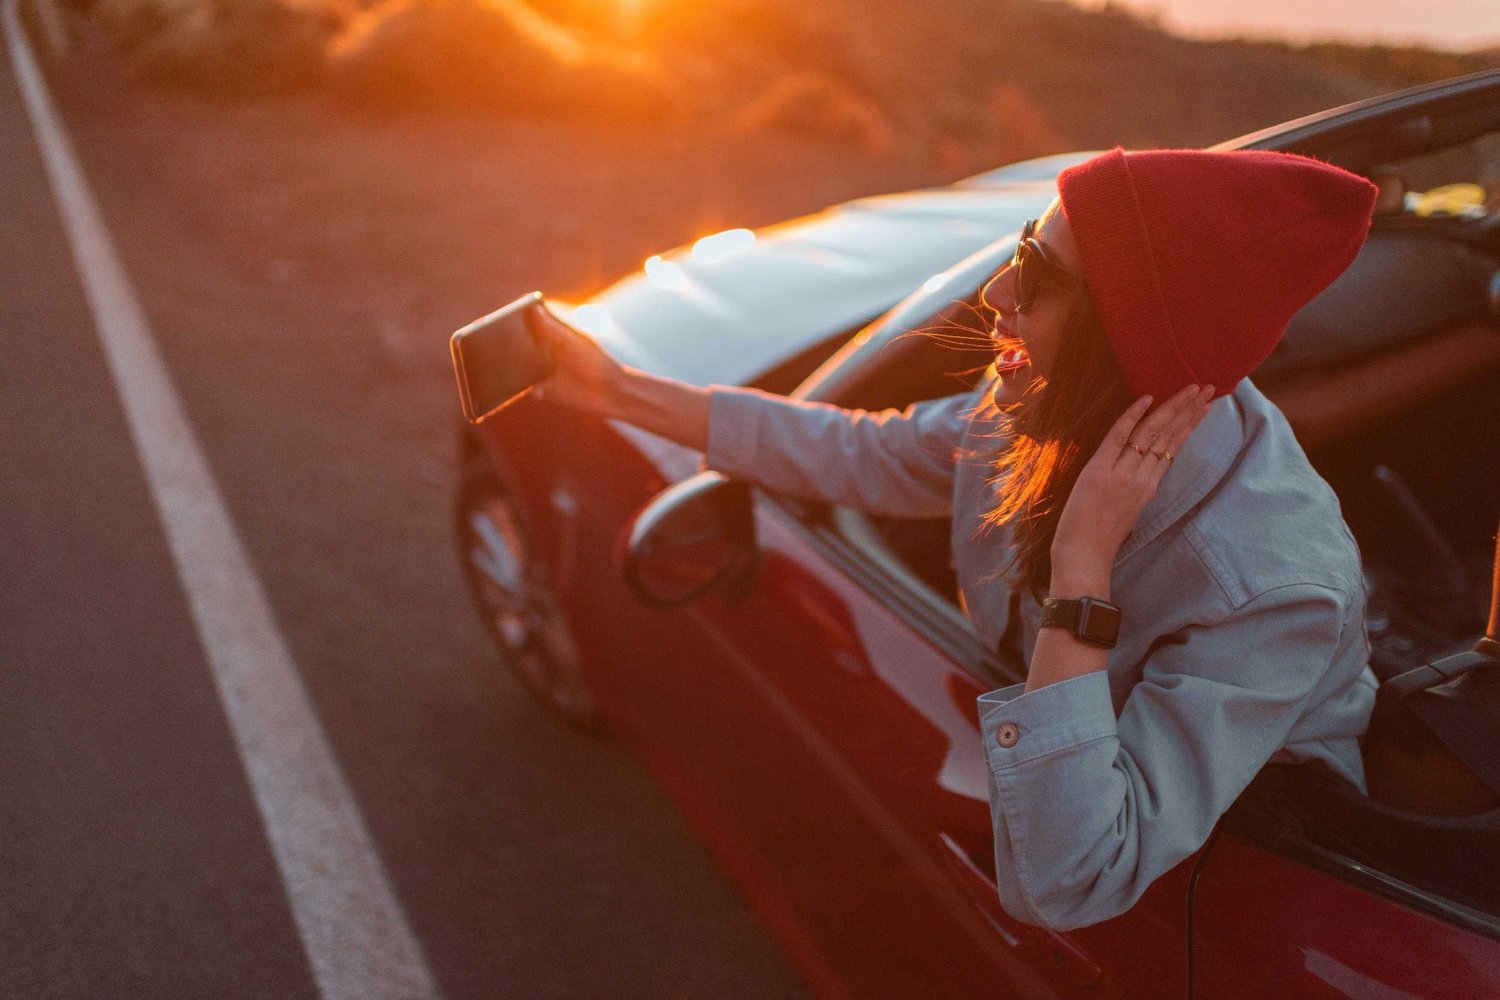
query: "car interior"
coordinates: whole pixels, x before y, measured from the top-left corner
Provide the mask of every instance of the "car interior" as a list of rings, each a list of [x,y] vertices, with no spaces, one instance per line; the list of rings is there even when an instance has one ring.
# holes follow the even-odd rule
[[[1500,931],[1500,796],[1464,760],[1500,757],[1500,663],[1472,652],[1491,611],[1500,503],[1500,185],[1500,121],[1488,119],[1455,131],[1428,124],[1429,141],[1387,158],[1367,144],[1358,167],[1382,190],[1369,239],[1351,269],[1295,317],[1275,352],[1252,377],[1286,415],[1314,466],[1336,491],[1364,561],[1372,667],[1382,684],[1381,705],[1364,744],[1370,796],[1303,768],[1269,767],[1225,821],[1247,835],[1493,936]],[[879,359],[842,381],[834,403],[875,410],[953,394],[974,385],[993,356],[976,293],[951,304],[916,333],[897,336],[881,348]],[[961,621],[946,519],[909,520],[838,509],[820,512],[844,540],[929,603],[950,607]],[[1397,679],[1409,687],[1445,694],[1472,718],[1451,724],[1470,745],[1463,759],[1406,709]],[[1447,662],[1455,679],[1435,675],[1417,686],[1415,670]]]

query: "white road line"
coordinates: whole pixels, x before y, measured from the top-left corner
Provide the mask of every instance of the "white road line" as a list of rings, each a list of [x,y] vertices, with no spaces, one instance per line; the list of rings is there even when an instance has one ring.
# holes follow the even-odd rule
[[[17,0],[4,0],[4,27],[17,76],[101,340],[217,687],[248,775],[315,979],[327,1000],[422,1000],[439,996],[436,984],[398,903],[356,803],[332,753],[162,359],[45,88],[17,17]]]

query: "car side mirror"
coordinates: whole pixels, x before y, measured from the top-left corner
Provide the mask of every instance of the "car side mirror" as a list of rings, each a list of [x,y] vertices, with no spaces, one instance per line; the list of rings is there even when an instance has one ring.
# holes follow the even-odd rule
[[[713,589],[723,590],[732,602],[747,593],[759,561],[750,488],[746,483],[734,481],[717,472],[707,471],[691,477],[663,491],[638,512],[628,528],[622,571],[627,586],[638,599],[652,607],[671,607],[684,604]]]

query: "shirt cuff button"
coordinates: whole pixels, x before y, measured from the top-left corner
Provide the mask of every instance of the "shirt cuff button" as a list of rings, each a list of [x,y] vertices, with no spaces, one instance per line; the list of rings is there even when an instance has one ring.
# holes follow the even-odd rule
[[[1011,722],[1001,723],[996,732],[996,741],[1002,748],[1011,748],[1017,744],[1019,737],[1019,729],[1017,725]]]

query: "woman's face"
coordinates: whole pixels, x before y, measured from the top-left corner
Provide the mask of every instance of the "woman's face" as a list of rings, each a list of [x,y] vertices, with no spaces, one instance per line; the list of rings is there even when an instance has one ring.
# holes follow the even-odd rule
[[[1023,342],[1030,361],[1032,376],[1045,376],[1049,373],[1075,295],[1086,294],[1082,285],[1082,262],[1068,222],[1062,212],[1059,200],[1054,199],[1039,219],[1033,235],[1055,262],[1078,278],[1080,283],[1071,292],[1049,282],[1039,282],[1033,303],[1023,312],[1017,313],[1015,307],[1015,265],[1009,263],[992,278],[983,291],[983,299],[996,312],[995,331],[997,336],[1015,336]]]

